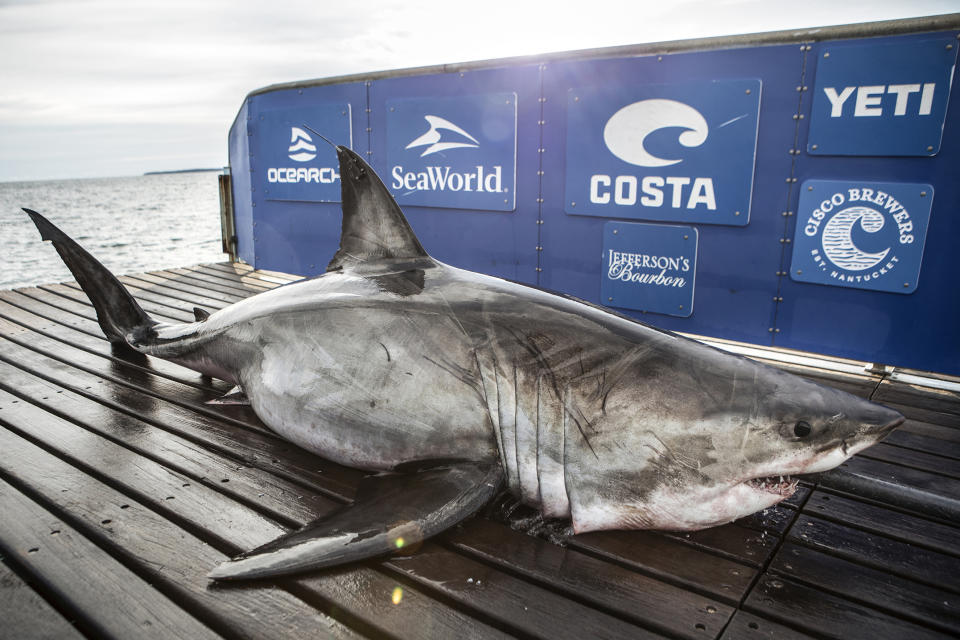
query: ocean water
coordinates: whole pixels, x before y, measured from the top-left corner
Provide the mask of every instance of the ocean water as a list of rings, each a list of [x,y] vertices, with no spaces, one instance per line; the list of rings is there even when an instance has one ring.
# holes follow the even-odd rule
[[[0,290],[74,279],[50,243],[42,242],[36,228],[21,208],[26,207],[41,213],[68,234],[117,275],[227,260],[227,256],[221,252],[218,179],[216,171],[129,177],[0,183],[0,250],[2,254],[0,273]]]

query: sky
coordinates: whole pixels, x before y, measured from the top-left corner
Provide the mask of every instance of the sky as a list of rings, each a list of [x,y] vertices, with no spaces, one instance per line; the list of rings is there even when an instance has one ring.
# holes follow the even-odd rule
[[[960,0],[807,0],[803,3],[770,0],[592,0],[569,5],[519,0],[456,1],[372,0],[333,3],[328,0],[169,0],[147,3],[136,0],[0,0],[0,181],[11,181],[137,175],[147,171],[226,166],[228,130],[247,92],[274,83],[401,68],[598,47],[894,19],[960,11]]]

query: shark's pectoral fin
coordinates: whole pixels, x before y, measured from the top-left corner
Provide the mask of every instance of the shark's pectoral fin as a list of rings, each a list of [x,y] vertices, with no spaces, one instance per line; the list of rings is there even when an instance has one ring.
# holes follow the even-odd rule
[[[362,481],[354,503],[217,567],[208,576],[215,580],[255,579],[319,569],[390,553],[422,541],[451,527],[479,510],[500,490],[503,472],[498,464],[456,463],[412,473],[392,473],[369,476]]]
[[[241,405],[248,406],[251,404],[249,399],[240,386],[233,386],[227,393],[222,396],[206,401],[205,404],[212,405]]]

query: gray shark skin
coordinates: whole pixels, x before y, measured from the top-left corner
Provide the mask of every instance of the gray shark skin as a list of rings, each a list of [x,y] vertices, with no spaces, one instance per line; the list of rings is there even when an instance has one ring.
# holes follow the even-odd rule
[[[96,307],[101,326],[110,340],[239,385],[262,421],[283,439],[342,464],[380,473],[365,480],[353,505],[216,568],[210,577],[219,580],[266,577],[325,567],[381,554],[440,532],[480,509],[502,486],[549,518],[569,518],[575,532],[639,528],[694,530],[725,523],[773,505],[795,492],[794,475],[826,471],[882,438],[904,420],[900,413],[854,396],[712,348],[569,297],[449,266],[429,258],[379,177],[354,152],[339,146],[344,216],[341,246],[324,275],[259,294],[188,324],[170,325],[153,321],[104,267],[39,214],[28,211],[45,239],[50,239]]]

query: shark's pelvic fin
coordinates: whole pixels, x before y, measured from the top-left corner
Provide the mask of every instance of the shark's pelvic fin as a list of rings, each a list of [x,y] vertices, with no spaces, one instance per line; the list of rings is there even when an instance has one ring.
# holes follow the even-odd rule
[[[338,146],[337,151],[340,167],[343,218],[340,247],[327,267],[327,271],[355,268],[369,262],[398,261],[418,262],[430,260],[393,197],[376,174],[358,154],[344,146]]]
[[[208,576],[215,580],[255,579],[324,568],[394,552],[418,543],[451,527],[482,508],[500,489],[503,477],[499,464],[456,463],[417,472],[381,474],[365,478],[361,483],[354,503],[308,525],[218,566]]]

